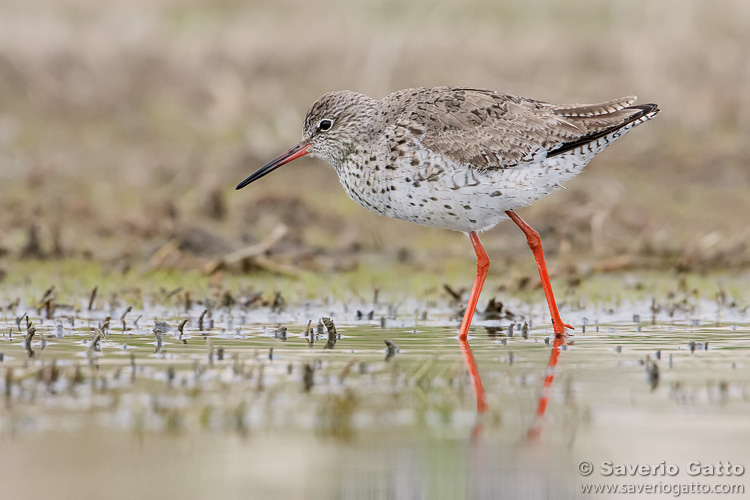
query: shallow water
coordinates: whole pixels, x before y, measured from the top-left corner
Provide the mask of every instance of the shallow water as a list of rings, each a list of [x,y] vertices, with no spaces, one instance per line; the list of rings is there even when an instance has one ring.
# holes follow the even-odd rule
[[[101,487],[121,498],[160,493],[166,497],[201,498],[214,493],[227,497],[359,498],[579,498],[584,484],[687,483],[699,480],[737,485],[747,477],[696,477],[686,474],[688,461],[728,461],[750,468],[750,454],[745,445],[750,429],[750,329],[744,309],[700,301],[656,307],[646,300],[625,306],[600,305],[561,311],[576,330],[561,353],[545,416],[537,422],[534,418],[551,349],[542,304],[509,303],[514,319],[475,319],[470,341],[487,394],[489,412],[477,417],[473,392],[456,342],[457,312],[447,305],[393,304],[305,304],[274,313],[267,309],[217,308],[199,319],[204,310],[153,305],[126,313],[124,332],[120,310],[77,311],[59,306],[51,320],[22,303],[0,320],[0,394],[4,395],[0,424],[0,464],[9,498],[50,496],[61,483],[72,498],[96,498]],[[616,464],[676,464],[681,471],[675,476],[603,476],[600,465],[608,459]],[[338,334],[334,349],[324,349],[329,333],[316,323],[321,315],[332,317]],[[25,478],[40,466],[50,480],[38,483]],[[582,460],[595,464],[592,476],[582,476],[577,470]],[[113,318],[96,345],[90,342],[107,316]],[[25,343],[27,310],[36,333],[29,344]],[[399,347],[387,361],[386,338]],[[90,481],[80,481],[80,471],[98,471]],[[539,438],[529,439],[529,429],[538,424]],[[619,495],[589,494],[583,497],[615,498]],[[312,319],[312,337],[303,333]],[[520,325],[531,323],[525,336]],[[176,328],[187,318],[182,334]]]

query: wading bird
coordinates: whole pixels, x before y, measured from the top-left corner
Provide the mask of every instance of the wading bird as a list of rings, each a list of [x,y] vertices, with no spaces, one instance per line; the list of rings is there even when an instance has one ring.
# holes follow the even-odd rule
[[[428,226],[464,232],[469,236],[477,255],[477,274],[459,332],[459,342],[472,379],[479,413],[486,409],[484,394],[467,336],[489,265],[489,260],[477,234],[510,217],[524,232],[537,264],[558,345],[570,326],[561,321],[549,280],[539,234],[519,217],[513,210],[528,206],[581,172],[591,159],[608,145],[634,127],[654,117],[659,111],[657,104],[633,105],[636,97],[627,97],[590,105],[559,105],[487,90],[447,87],[402,89],[379,100],[349,90],[325,93],[312,106],[305,117],[302,140],[238,184],[240,189],[294,159],[307,155],[323,159],[333,166],[343,187],[352,200],[375,213]]]

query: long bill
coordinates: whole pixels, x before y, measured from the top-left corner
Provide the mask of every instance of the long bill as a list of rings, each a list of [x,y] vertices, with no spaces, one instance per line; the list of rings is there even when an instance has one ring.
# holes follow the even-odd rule
[[[295,159],[308,154],[308,149],[313,144],[303,141],[302,141],[284,153],[278,156],[269,162],[254,173],[245,179],[236,186],[236,190],[240,189],[271,172],[281,166]]]

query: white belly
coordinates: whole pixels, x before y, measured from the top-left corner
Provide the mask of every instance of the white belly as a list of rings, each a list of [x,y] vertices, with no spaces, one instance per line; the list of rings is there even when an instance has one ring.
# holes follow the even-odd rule
[[[339,179],[352,200],[373,212],[393,218],[405,220],[424,226],[444,228],[464,232],[488,230],[507,217],[506,211],[527,206],[561,186],[565,182],[581,172],[593,155],[587,158],[574,152],[510,168],[479,171],[468,169],[446,169],[436,161],[427,161],[417,166],[401,167],[373,172],[368,176],[366,170],[359,169],[360,177],[353,176],[354,169],[342,169],[339,173]]]

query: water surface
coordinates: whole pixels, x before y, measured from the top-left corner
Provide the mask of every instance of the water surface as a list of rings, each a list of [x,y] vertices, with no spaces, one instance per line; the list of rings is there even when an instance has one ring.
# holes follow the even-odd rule
[[[214,493],[227,497],[354,498],[579,498],[584,483],[696,482],[684,472],[689,461],[729,461],[750,467],[750,454],[742,443],[749,434],[750,390],[750,327],[741,308],[699,301],[686,308],[655,307],[647,300],[626,306],[602,305],[563,311],[563,318],[577,328],[561,352],[545,416],[534,419],[551,350],[551,325],[547,325],[541,307],[510,302],[499,319],[476,318],[470,341],[488,397],[489,411],[477,417],[473,392],[456,342],[457,311],[447,306],[411,304],[304,304],[273,312],[268,308],[218,307],[205,314],[202,305],[186,310],[157,304],[126,312],[120,309],[87,311],[58,307],[51,319],[43,319],[45,312],[19,304],[0,320],[0,367],[3,404],[0,422],[0,464],[9,498],[34,498],[65,490],[70,498],[94,498],[104,489],[110,498],[159,495],[198,499]],[[675,477],[605,477],[599,472],[602,462],[642,464],[675,463],[682,471]],[[330,334],[318,319],[332,317],[337,333],[333,349],[325,349]],[[586,460],[596,467],[592,475],[582,477],[577,467]],[[28,475],[42,469],[49,482],[29,481]],[[724,483],[740,484],[745,477],[723,478]],[[385,339],[399,347],[389,357]],[[27,342],[27,318],[36,334]],[[538,429],[537,439],[529,439],[529,428]],[[620,498],[601,494],[594,498]]]

